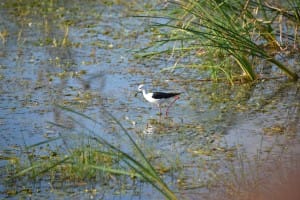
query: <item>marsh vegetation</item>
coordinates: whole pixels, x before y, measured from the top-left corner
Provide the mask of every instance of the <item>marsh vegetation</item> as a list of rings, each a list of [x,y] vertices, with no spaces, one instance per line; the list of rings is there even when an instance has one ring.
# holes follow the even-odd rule
[[[0,170],[0,198],[21,198],[136,199],[267,199],[289,194],[297,198],[297,188],[299,173],[299,139],[300,85],[298,79],[300,69],[299,46],[300,4],[297,0],[279,1],[193,1],[116,1],[5,0],[0,3],[0,95]],[[157,109],[150,106],[140,97],[133,96],[141,82],[151,88],[178,91],[182,91],[182,96],[166,118],[157,115]],[[269,194],[274,188],[279,193]],[[279,182],[283,185],[272,184]]]

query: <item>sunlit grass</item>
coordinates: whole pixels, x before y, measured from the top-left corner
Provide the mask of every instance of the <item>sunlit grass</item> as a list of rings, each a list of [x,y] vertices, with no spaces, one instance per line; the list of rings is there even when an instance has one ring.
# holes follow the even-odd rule
[[[258,65],[263,65],[265,61],[273,64],[283,71],[287,76],[293,80],[298,80],[298,75],[292,69],[275,56],[286,48],[292,51],[299,43],[297,28],[299,25],[299,2],[295,1],[290,1],[286,4],[272,7],[267,2],[255,1],[200,1],[190,0],[188,1],[169,1],[165,8],[147,16],[153,19],[152,27],[158,32],[156,42],[145,49],[146,53],[140,55],[147,56],[155,56],[168,54],[172,56],[176,53],[183,60],[191,53],[196,60],[190,62],[198,62],[198,69],[203,70],[203,66],[208,64],[232,81],[234,76],[239,74],[249,80],[254,80],[259,78],[256,69]],[[224,65],[219,65],[225,58],[228,62]],[[282,26],[286,26],[289,30],[283,31]],[[172,49],[167,44],[173,44]],[[292,23],[292,27],[287,25]],[[282,35],[285,35],[284,40]]]

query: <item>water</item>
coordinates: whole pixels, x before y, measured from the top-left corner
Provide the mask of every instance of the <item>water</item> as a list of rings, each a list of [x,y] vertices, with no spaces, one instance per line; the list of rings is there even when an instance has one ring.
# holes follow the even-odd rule
[[[9,1],[2,3],[5,9],[1,9],[0,30],[3,36],[0,51],[0,138],[0,156],[23,155],[24,147],[64,134],[69,134],[69,130],[65,132],[49,123],[53,122],[67,126],[74,130],[80,130],[78,126],[68,118],[66,112],[56,107],[55,104],[67,106],[86,114],[102,124],[96,125],[86,120],[81,123],[102,135],[108,140],[119,145],[128,152],[132,152],[131,145],[117,125],[111,122],[103,112],[103,107],[118,119],[133,136],[143,150],[156,158],[155,162],[171,166],[171,172],[164,177],[171,187],[183,195],[190,191],[201,194],[207,192],[207,184],[214,181],[216,176],[226,172],[226,167],[219,160],[230,156],[231,150],[238,146],[249,156],[256,156],[258,152],[271,152],[276,156],[294,138],[294,147],[290,149],[298,153],[299,139],[299,83],[289,84],[282,80],[272,80],[254,85],[231,86],[207,82],[187,81],[186,77],[195,76],[195,72],[182,69],[173,72],[161,70],[172,65],[174,60],[167,58],[163,60],[143,60],[134,57],[134,51],[143,48],[151,39],[151,33],[148,29],[147,20],[130,17],[132,7],[126,2],[107,5],[96,2],[84,2],[84,7],[80,2],[66,1],[62,4],[48,3],[35,5],[32,13],[21,6],[13,7]],[[79,199],[97,198],[114,199],[158,199],[162,196],[148,184],[124,179],[124,183],[128,184],[122,193],[119,189],[123,184],[110,183],[119,187],[113,188],[101,185],[96,180],[83,186],[66,185],[51,186],[47,180],[26,185],[32,192],[20,192],[16,197],[48,198],[53,199],[75,197]],[[134,97],[139,83],[144,83],[150,90],[167,90],[184,92],[170,111],[169,118],[157,116],[158,109],[148,104],[141,95]],[[275,126],[287,128],[276,136],[266,135]],[[1,184],[1,198],[12,197],[7,186]],[[6,159],[2,159],[0,163],[3,177],[7,177],[5,171]],[[64,144],[59,142],[54,144],[54,148],[60,148]]]

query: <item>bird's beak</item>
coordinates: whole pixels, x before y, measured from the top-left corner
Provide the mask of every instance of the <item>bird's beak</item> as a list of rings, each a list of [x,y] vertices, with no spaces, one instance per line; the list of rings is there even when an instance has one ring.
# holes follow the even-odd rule
[[[137,91],[134,96],[136,97],[140,92]]]

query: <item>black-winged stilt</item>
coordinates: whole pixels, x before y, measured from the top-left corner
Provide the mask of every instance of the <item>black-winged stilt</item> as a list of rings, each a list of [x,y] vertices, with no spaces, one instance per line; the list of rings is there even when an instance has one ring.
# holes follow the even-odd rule
[[[161,113],[161,105],[165,102],[173,97],[174,100],[169,104],[166,110],[166,116],[168,115],[168,111],[171,106],[175,103],[175,101],[179,99],[179,95],[182,93],[174,93],[156,92],[147,93],[145,89],[144,90],[144,85],[140,84],[138,88],[138,92],[142,92],[143,95],[145,99],[149,102],[153,104],[155,104],[159,107],[160,115]]]

